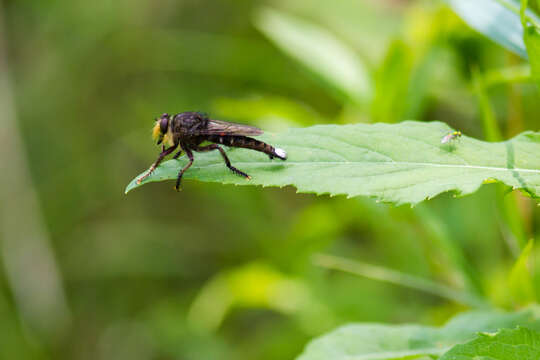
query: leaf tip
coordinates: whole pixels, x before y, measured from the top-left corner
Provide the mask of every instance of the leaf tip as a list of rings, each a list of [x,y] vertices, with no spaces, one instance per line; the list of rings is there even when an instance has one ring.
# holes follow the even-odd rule
[[[124,191],[124,194],[128,194],[133,188],[133,187],[132,183],[129,183],[126,187]]]

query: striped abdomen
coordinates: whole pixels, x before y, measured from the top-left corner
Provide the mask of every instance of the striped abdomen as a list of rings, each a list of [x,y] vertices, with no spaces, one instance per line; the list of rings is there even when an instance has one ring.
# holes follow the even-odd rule
[[[276,157],[283,160],[286,160],[287,156],[286,152],[282,149],[274,147],[268,144],[250,137],[243,136],[223,135],[225,136],[215,135],[210,135],[207,139],[212,142],[232,147],[237,147],[250,149],[262,152],[267,154],[271,158]]]

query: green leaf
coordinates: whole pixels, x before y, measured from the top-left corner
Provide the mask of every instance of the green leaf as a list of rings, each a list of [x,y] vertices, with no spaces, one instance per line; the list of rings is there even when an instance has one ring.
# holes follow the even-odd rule
[[[409,92],[409,86],[413,64],[412,53],[408,46],[402,41],[395,40],[390,46],[383,62],[376,74],[375,79],[375,92],[374,97],[371,103],[371,114],[373,122],[396,122],[403,119],[403,115],[408,105],[407,96],[415,92]]]
[[[264,308],[287,314],[293,314],[311,307],[320,308],[305,285],[301,280],[287,276],[268,264],[262,263],[252,263],[232,269],[223,271],[208,281],[202,288],[192,304],[188,314],[188,320],[192,327],[207,332],[215,331],[223,321],[228,313],[236,306],[243,307]]]
[[[486,88],[502,84],[511,83],[523,83],[532,82],[530,65],[526,64],[520,64],[520,65],[494,69],[487,70],[486,72],[482,74],[484,85]]]
[[[526,15],[528,2],[527,0],[521,0],[521,6],[520,13],[522,24],[525,29],[524,35],[523,35],[526,46],[528,53],[531,65],[531,70],[532,76],[536,83],[540,85],[540,29],[537,24],[533,23],[529,23],[529,20]]]
[[[350,99],[357,101],[367,98],[371,92],[371,86],[368,73],[363,63],[353,51],[327,30],[317,25],[267,7],[259,12],[255,20],[255,25],[284,52],[299,62],[322,79],[330,86]]]
[[[512,330],[508,329],[503,329],[495,334],[484,333],[480,334],[477,338],[465,344],[455,346],[441,357],[440,360],[474,360],[478,359],[495,360],[535,360],[540,359],[540,333],[536,331],[520,327]]]
[[[477,96],[481,114],[482,116],[482,122],[484,131],[484,135],[487,140],[494,141],[499,141],[503,138],[497,122],[493,108],[486,90],[482,76],[477,69],[473,68],[472,71],[472,78],[475,91]]]
[[[540,85],[540,29],[535,26],[529,25],[526,29],[524,37],[528,52],[531,65],[531,72],[532,76],[536,83]]]
[[[287,151],[289,157],[287,161],[276,160],[270,161],[265,154],[245,149],[232,149],[228,151],[232,164],[252,176],[252,181],[232,174],[225,166],[219,152],[195,153],[195,164],[185,173],[185,179],[241,185],[283,186],[292,185],[303,193],[374,197],[382,201],[400,204],[414,204],[451,190],[461,194],[468,194],[477,190],[483,182],[498,180],[512,187],[526,190],[529,194],[537,196],[540,192],[540,133],[526,132],[508,141],[496,143],[488,143],[464,136],[447,144],[441,144],[441,138],[451,130],[446,124],[438,122],[427,123],[407,121],[397,124],[324,125],[295,129],[279,134],[264,134],[260,139]],[[179,170],[187,163],[183,158],[163,162],[143,183],[175,179]],[[127,192],[139,186],[135,179],[125,188]]]
[[[512,269],[509,276],[508,284],[510,295],[514,301],[514,304],[518,304],[522,305],[531,302],[535,300],[534,282],[528,268],[528,264],[534,244],[534,240],[531,239],[523,250]]]
[[[446,0],[446,2],[469,26],[481,33],[495,42],[525,59],[527,58],[527,52],[525,44],[523,40],[523,27],[521,22],[519,13],[520,7],[519,1],[513,0]],[[538,17],[533,13],[527,10],[527,17],[538,23]]]
[[[316,339],[309,343],[297,360],[322,360],[326,359],[341,360],[359,360],[410,359],[425,356],[439,356],[449,350],[452,346],[472,339],[478,331],[492,332],[502,328],[514,327],[518,325],[538,326],[538,321],[532,310],[513,313],[485,312],[471,312],[459,315],[454,318],[441,328],[409,324],[405,325],[365,324],[356,324],[346,325]]]

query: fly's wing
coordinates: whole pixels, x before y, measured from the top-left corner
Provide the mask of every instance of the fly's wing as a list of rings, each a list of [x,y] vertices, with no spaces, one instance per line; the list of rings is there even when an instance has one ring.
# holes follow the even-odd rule
[[[452,136],[452,134],[448,134],[446,135],[441,139],[441,143],[443,144],[447,143],[451,140]]]
[[[254,136],[263,134],[262,130],[256,127],[247,125],[228,122],[217,120],[209,120],[206,129],[201,129],[197,132],[202,135],[234,135],[247,136],[249,135]]]

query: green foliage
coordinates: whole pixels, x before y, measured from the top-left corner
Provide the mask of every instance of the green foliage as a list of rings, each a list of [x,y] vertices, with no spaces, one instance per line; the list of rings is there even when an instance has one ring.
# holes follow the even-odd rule
[[[444,124],[436,122],[426,123],[408,121],[393,125],[382,124],[368,125],[363,124],[338,126],[330,125],[291,130],[285,133],[263,136],[262,140],[283,148],[289,153],[289,159],[283,162],[269,161],[265,155],[246,150],[231,151],[231,160],[234,165],[251,175],[253,179],[249,181],[229,173],[219,153],[196,154],[197,162],[186,174],[184,178],[240,185],[282,186],[293,185],[299,192],[321,194],[356,196],[370,196],[386,202],[416,204],[446,191],[455,191],[463,195],[476,191],[482,183],[498,180],[516,189],[522,189],[534,196],[540,195],[540,162],[536,154],[540,152],[540,134],[529,132],[503,143],[487,143],[464,136],[447,144],[441,144],[441,138],[452,130]],[[185,160],[168,160],[142,183],[175,179],[179,170],[186,164]],[[127,192],[137,187],[137,177],[125,188]]]
[[[540,28],[531,24],[530,26],[527,26],[524,36],[530,58],[533,79],[540,85]]]
[[[523,35],[529,56],[532,70],[532,75],[536,82],[540,85],[540,23],[536,21],[531,21],[527,11],[528,1],[526,0],[521,0],[521,8],[520,12],[522,25],[525,30]]]
[[[192,327],[204,332],[215,332],[227,314],[235,307],[244,307],[265,308],[288,314],[311,308],[316,308],[316,300],[311,298],[308,290],[302,282],[296,279],[289,278],[266,264],[260,264],[254,263],[220,274],[206,284],[193,302],[188,315],[188,319]]]
[[[416,325],[353,324],[344,326],[312,341],[297,360],[316,360],[329,359],[342,360],[354,358],[363,359],[391,360],[415,358],[425,356],[440,356],[457,344],[471,340],[475,337],[476,332],[492,332],[502,328],[514,327],[518,325],[536,327],[540,326],[540,320],[533,310],[512,313],[484,312],[470,312],[459,315],[452,319],[445,325],[439,328]],[[504,339],[501,335],[500,341],[504,343],[516,339],[522,339],[522,335],[513,334],[508,338],[505,333]],[[528,339],[527,344],[536,346],[535,351],[540,351],[540,344],[532,338]],[[462,359],[442,356],[442,359]]]
[[[518,0],[400,1],[256,0],[252,1],[86,0],[56,1],[2,1],[0,15],[0,103],[13,103],[2,110],[0,151],[6,158],[0,186],[9,197],[0,219],[0,359],[62,360],[245,359],[269,360],[295,358],[312,339],[350,322],[353,338],[332,338],[326,359],[345,353],[338,345],[360,351],[359,344],[384,359],[383,349],[410,357],[422,350],[439,355],[459,342],[475,340],[475,332],[515,328],[516,323],[536,331],[537,300],[540,295],[539,246],[540,219],[537,202],[538,136],[540,121],[537,42],[539,1],[522,2],[521,15]],[[122,197],[126,181],[151,163],[159,151],[148,138],[155,117],[164,112],[174,113],[191,110],[208,112],[213,118],[255,125],[268,132],[264,139],[289,151],[290,160],[282,162],[249,150],[227,149],[234,163],[255,177],[249,182],[228,172],[218,154],[196,154],[195,166],[186,175],[184,192],[174,193],[171,183],[148,186]],[[497,306],[509,312],[507,320],[494,325],[489,311],[484,322],[456,314]],[[226,186],[222,184],[298,185],[299,191],[343,193],[357,198],[303,195],[292,187]],[[167,162],[154,175],[174,178],[184,160]],[[43,318],[27,304],[65,308],[66,319],[48,311]],[[415,203],[442,191],[451,191],[416,206],[389,206],[372,200],[370,196],[395,203]],[[467,135],[443,147],[439,141],[451,128]],[[436,161],[437,166],[410,167],[402,160]],[[41,332],[37,323],[52,329],[63,323],[66,331]],[[491,167],[474,170],[463,166],[463,161]],[[23,236],[38,228],[42,247],[36,247],[36,236]],[[449,324],[460,318],[466,319],[451,334]],[[532,302],[533,315],[519,310]],[[389,163],[384,150],[401,162]],[[376,173],[394,166],[399,172]],[[36,211],[23,211],[30,200]],[[505,183],[479,186],[497,179]],[[456,200],[452,195],[473,192]],[[7,181],[19,173],[21,181]],[[510,191],[515,184],[524,191]],[[316,163],[323,158],[333,164]]]
[[[534,12],[527,10],[528,0],[521,0],[521,4],[516,0],[481,0],[477,1],[457,0],[445,0],[457,14],[473,28],[494,41],[519,55],[523,58],[530,60],[533,78],[540,84],[540,19]]]
[[[512,298],[514,304],[524,305],[535,301],[535,294],[533,282],[529,268],[529,264],[534,244],[534,240],[530,240],[520,255],[509,274],[509,294]]]
[[[473,70],[472,74],[473,76],[473,82],[478,101],[482,116],[482,121],[484,132],[485,138],[489,141],[501,141],[502,137],[495,115],[486,90],[484,82],[481,75],[479,74],[477,70]]]
[[[519,13],[519,2],[515,0],[478,0],[474,1],[462,0],[446,0],[453,10],[468,24],[473,28],[492,40],[517,54],[523,58],[527,58],[527,52],[525,44],[523,40],[523,28],[521,24]],[[534,14],[528,13],[533,18]]]
[[[322,79],[329,85],[355,101],[365,100],[370,95],[371,89],[370,80],[367,71],[355,53],[326,30],[316,25],[272,9],[267,8],[261,10],[256,19],[256,26],[278,46],[284,51]]]
[[[402,120],[406,111],[405,107],[414,102],[403,100],[407,98],[409,91],[408,87],[410,82],[412,63],[412,58],[411,51],[406,44],[401,41],[394,41],[390,46],[384,60],[383,64],[376,76],[376,80],[375,93],[372,102],[372,107],[371,114],[373,118],[373,122],[384,122],[393,123]],[[409,93],[414,96],[421,95],[421,91],[415,89]]]
[[[339,257],[323,254],[317,254],[313,259],[314,264],[330,269],[335,269],[382,282],[386,282],[420,291],[438,296],[466,305],[473,307],[487,307],[488,305],[484,300],[471,293],[463,293],[452,288],[429,280],[408,274],[374,265]]]
[[[471,360],[478,359],[501,360],[535,360],[540,358],[540,333],[536,331],[521,327],[515,329],[503,329],[494,334],[484,333],[479,334],[477,338],[462,345],[456,345],[449,351],[442,356],[439,360]]]

